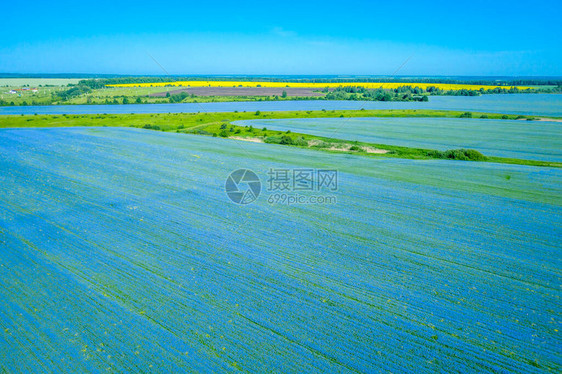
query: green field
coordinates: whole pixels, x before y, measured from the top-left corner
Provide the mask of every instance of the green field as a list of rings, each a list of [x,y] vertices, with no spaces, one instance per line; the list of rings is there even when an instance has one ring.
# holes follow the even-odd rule
[[[134,102],[139,97],[141,97],[143,103],[167,103],[170,101],[164,98],[152,97],[147,96],[153,93],[166,92],[175,89],[172,87],[139,87],[123,88],[105,87],[105,88],[93,90],[92,92],[65,101],[65,104],[104,104],[109,99],[112,103],[115,99],[119,104],[123,103],[123,98],[126,97],[130,102]]]
[[[341,135],[330,137],[299,133],[284,134],[280,131],[269,131],[262,128],[252,128],[233,125],[232,121],[249,120],[310,118],[336,118],[341,119],[363,117],[381,117],[458,118],[466,112],[423,110],[365,110],[353,111],[311,111],[220,113],[133,114],[53,115],[4,116],[0,117],[0,128],[101,126],[110,127],[133,127],[200,135],[242,138],[257,138],[264,142],[316,149],[324,151],[341,153],[343,151],[373,157],[383,157],[417,159],[450,158],[465,160],[465,156],[457,153],[447,153],[434,149],[401,146],[393,144],[387,144],[353,141]],[[467,156],[469,160],[540,166],[561,167],[561,163],[542,160],[533,160],[493,157],[483,157],[477,155]],[[471,113],[477,117],[486,117],[490,119],[523,119],[532,117],[486,113]],[[370,149],[387,151],[385,153],[369,152]],[[283,135],[290,138],[290,142],[285,142],[281,139]]]
[[[23,86],[18,86],[0,87],[0,102],[4,105],[49,105],[53,104],[53,94],[64,91],[68,88],[64,86],[46,87],[42,87],[30,85],[30,87],[37,87],[38,91],[36,93],[29,91],[20,91],[16,94],[9,93],[10,90],[15,89],[19,89]]]
[[[50,87],[40,87],[39,84],[32,84],[43,80],[21,80],[21,84],[14,79],[4,79],[6,85],[0,85],[0,105],[59,105],[110,104],[134,104],[132,103],[153,104],[170,103],[170,99],[166,97],[150,97],[149,95],[155,93],[168,92],[178,88],[176,87],[107,87],[93,90],[87,93],[64,100],[53,94],[62,93],[70,88],[66,84],[76,84],[75,80],[58,80],[60,84]],[[198,96],[183,98],[182,103],[232,102],[241,101],[257,101],[272,100],[271,98],[259,96]],[[9,94],[10,89],[17,89],[28,86],[31,87],[37,87],[39,92],[35,93],[29,92],[20,92],[17,94]],[[300,98],[292,97],[284,99],[279,97],[278,100],[294,100]],[[56,83],[56,79],[51,83],[42,83],[50,85]],[[51,80],[44,79],[47,82]]]
[[[333,118],[388,117],[411,117],[458,118],[466,112],[458,111],[428,110],[403,110],[331,110],[309,111],[233,112],[183,113],[126,114],[92,114],[70,115],[27,115],[23,116],[9,115],[0,116],[0,127],[59,127],[92,126],[100,126],[141,127],[146,124],[157,125],[164,131],[177,130],[182,124],[185,128],[232,121],[256,119]],[[523,116],[492,113],[472,112],[473,117],[486,116],[490,119],[500,119],[535,118],[532,116]]]
[[[63,102],[57,102],[57,104],[123,104],[125,97],[129,103],[157,104],[162,103],[170,103],[170,99],[165,97],[150,97],[149,94],[164,92],[168,92],[179,89],[176,87],[106,87],[101,89],[96,89],[89,93],[75,97]],[[269,100],[269,97],[253,96],[197,96],[195,97],[187,97],[180,102],[185,103],[227,102],[243,101],[258,101]],[[295,100],[295,97],[290,97],[285,100]],[[140,99],[140,103],[136,101]],[[277,100],[284,100],[280,98]]]
[[[95,372],[99,371],[180,372],[187,367],[197,371],[273,371],[280,367],[295,372],[399,372],[403,371],[446,372],[456,368],[465,372],[560,371],[558,324],[554,322],[559,276],[554,258],[559,251],[561,162],[502,158],[484,154],[477,162],[455,161],[466,152],[442,149],[468,134],[505,132],[506,136],[486,136],[488,149],[494,149],[520,126],[533,134],[557,122],[533,122],[534,116],[471,112],[430,110],[321,110],[297,111],[149,114],[0,115],[0,261],[0,299],[7,301],[0,314],[5,340],[0,339],[0,373],[14,367],[23,372]],[[282,203],[283,195],[266,191],[253,205],[242,207],[229,203],[223,188],[227,174],[241,166],[257,171],[265,187],[270,168],[337,169],[341,176],[334,205],[293,205]],[[546,137],[523,133],[532,152]],[[403,120],[407,146],[395,144]],[[432,149],[423,148],[426,135],[441,146]],[[369,128],[368,117],[391,125]],[[518,152],[520,143],[512,141],[507,144]],[[61,352],[73,360],[59,360]]]
[[[560,258],[562,169],[489,163],[371,158],[224,139],[127,128],[56,128],[0,129],[0,373],[199,373],[407,373],[519,373],[560,372]],[[276,193],[267,191],[268,169],[338,169],[338,191],[312,192],[336,195],[336,205],[269,203]],[[226,176],[240,166],[257,172],[263,183],[263,193],[252,205],[240,206],[229,201],[224,189]]]
[[[4,101],[4,105],[9,105],[13,102],[14,105],[44,105],[77,104],[102,104],[106,103],[106,99],[116,100],[120,103],[123,103],[123,97],[127,97],[132,102],[138,97],[142,97],[144,103],[158,103],[169,102],[169,100],[161,98],[151,98],[147,97],[150,93],[165,92],[174,88],[164,87],[106,88],[94,90],[87,94],[85,94],[66,100],[62,100],[58,97],[52,95],[69,89],[69,85],[75,85],[84,79],[80,78],[73,79],[53,78],[0,78],[0,103]],[[25,91],[19,91],[18,94],[9,94],[8,92],[13,89],[19,89],[24,87],[33,87],[38,88],[38,92],[34,93]]]
[[[484,119],[475,118],[376,118],[349,118],[344,121],[340,119],[312,119],[258,120],[237,122],[233,123],[243,127],[249,125],[259,129],[266,127],[270,130],[304,133],[326,137],[335,137],[357,141],[380,144],[390,144],[399,146],[443,150],[458,148],[476,149],[489,156],[562,162],[562,126],[552,122],[541,121]]]

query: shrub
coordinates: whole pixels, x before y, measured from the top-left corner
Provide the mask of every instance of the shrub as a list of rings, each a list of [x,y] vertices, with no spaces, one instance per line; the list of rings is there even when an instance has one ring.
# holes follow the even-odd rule
[[[146,129],[159,130],[160,130],[160,127],[158,125],[145,124],[142,128]]]
[[[461,118],[472,118],[472,113],[470,112],[466,112],[462,114],[458,117]]]
[[[293,145],[301,145],[305,146],[309,144],[301,137],[300,139],[295,140],[291,137],[286,135],[281,135],[283,136],[270,136],[265,138],[263,142],[271,144]]]
[[[293,145],[294,143],[293,138],[287,135],[283,135],[281,138],[281,139],[279,144],[288,145]]]
[[[361,151],[362,149],[362,148],[356,145],[354,145],[350,147],[350,151]]]
[[[198,129],[195,130],[193,130],[192,133],[202,135],[210,135],[212,134],[204,130]]]
[[[67,100],[71,98],[79,96],[91,92],[90,88],[84,85],[78,85],[64,91],[60,91],[55,94],[57,97],[63,100]]]
[[[443,152],[439,151],[431,151],[427,153],[428,156],[433,158],[444,159],[460,160],[467,161],[484,161],[487,159],[484,155],[479,152],[475,150],[469,149],[456,149],[454,150],[448,150]]]
[[[481,153],[475,150],[471,149],[461,149],[468,160],[475,161],[484,161],[488,158],[485,156]]]
[[[187,98],[188,96],[189,98],[189,94],[185,92],[182,92],[178,94],[174,94],[170,96],[165,96],[168,97],[169,97],[169,102],[172,103],[177,103],[181,102]]]
[[[264,140],[265,143],[274,144],[280,144],[281,140],[281,137],[277,136],[269,136],[271,137],[266,137]]]
[[[227,129],[224,129],[220,131],[219,136],[222,137],[227,138],[229,135],[227,131],[225,130]]]
[[[451,160],[474,161],[483,161],[487,158],[481,153],[472,149],[451,149],[444,152],[441,158],[446,158]]]
[[[486,115],[481,115],[480,118],[485,119],[490,118]]]
[[[323,141],[321,141],[317,143],[313,145],[312,144],[312,148],[327,148],[332,146],[332,143],[330,143]]]
[[[507,119],[510,118],[506,115],[504,115],[500,118],[503,119]]]
[[[308,142],[301,136],[294,140],[293,145],[300,146],[308,146]]]

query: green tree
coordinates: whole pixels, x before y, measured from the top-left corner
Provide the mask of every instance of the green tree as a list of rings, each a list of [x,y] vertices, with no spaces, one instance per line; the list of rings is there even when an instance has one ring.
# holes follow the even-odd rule
[[[283,135],[279,144],[286,145],[293,145],[293,141],[292,137],[291,137],[287,135]]]

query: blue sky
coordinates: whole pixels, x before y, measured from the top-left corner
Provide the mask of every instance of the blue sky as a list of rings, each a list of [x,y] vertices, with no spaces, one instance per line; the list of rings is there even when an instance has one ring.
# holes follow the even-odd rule
[[[152,56],[171,74],[307,74],[392,75],[407,60],[399,75],[562,75],[562,33],[558,24],[562,9],[562,1],[430,1],[290,1],[170,1],[144,3],[140,1],[115,0],[101,1],[50,1],[4,2],[1,11],[3,30],[0,34],[0,73],[79,73],[163,74],[162,69],[153,61]]]

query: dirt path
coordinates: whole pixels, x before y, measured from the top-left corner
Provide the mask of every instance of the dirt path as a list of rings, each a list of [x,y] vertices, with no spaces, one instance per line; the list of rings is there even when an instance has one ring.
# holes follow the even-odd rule
[[[534,121],[547,122],[562,122],[562,119],[555,119],[551,118],[537,117],[539,118],[535,118],[531,119]],[[517,120],[525,121],[528,120],[525,118],[522,118],[520,119]]]
[[[560,122],[558,123],[562,122],[562,119],[558,119],[542,118],[537,118],[539,119],[535,119],[542,122]]]
[[[233,136],[229,138],[232,139],[245,141],[257,143],[264,143],[264,140],[260,138],[245,137],[241,137]]]
[[[352,144],[343,143],[341,144],[336,144],[330,147],[324,148],[325,149],[332,151],[348,152],[351,151]],[[361,150],[367,153],[374,154],[384,154],[389,152],[388,150],[380,149],[368,146],[360,146]],[[257,143],[264,143],[264,139],[256,137],[245,137],[233,136],[229,139],[239,140]],[[319,144],[319,141],[315,140],[308,141],[308,148]]]

